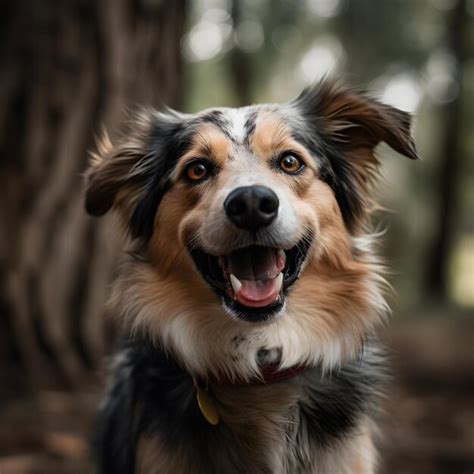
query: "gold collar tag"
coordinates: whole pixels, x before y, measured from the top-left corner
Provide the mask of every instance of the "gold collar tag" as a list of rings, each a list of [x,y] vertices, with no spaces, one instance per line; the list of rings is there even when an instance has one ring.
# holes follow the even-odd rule
[[[214,426],[219,423],[219,414],[217,410],[215,402],[212,396],[208,391],[203,389],[198,385],[196,380],[194,379],[194,384],[196,388],[196,394],[198,405],[202,414],[208,423]]]

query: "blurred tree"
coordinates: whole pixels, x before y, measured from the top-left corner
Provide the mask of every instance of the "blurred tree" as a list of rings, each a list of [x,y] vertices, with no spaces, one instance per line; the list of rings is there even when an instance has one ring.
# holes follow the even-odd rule
[[[444,121],[443,135],[439,145],[440,159],[439,172],[435,186],[438,198],[437,220],[432,244],[427,259],[426,289],[428,294],[435,295],[441,299],[446,299],[448,295],[448,265],[452,250],[456,228],[458,204],[458,185],[460,181],[460,170],[463,162],[461,114],[462,102],[464,64],[468,57],[466,35],[466,30],[468,23],[468,18],[466,12],[467,0],[457,0],[451,14],[447,30],[447,45],[453,57],[455,65],[454,72],[454,85],[459,89],[456,98],[445,105],[443,113]]]
[[[11,381],[37,384],[78,382],[97,361],[102,353],[104,335],[102,313],[107,286],[112,268],[116,265],[119,242],[108,220],[93,222],[83,211],[82,183],[81,174],[85,169],[88,150],[94,147],[93,133],[100,133],[100,127],[115,128],[124,109],[137,103],[157,105],[164,101],[172,106],[179,106],[181,87],[181,63],[179,49],[184,17],[184,0],[165,2],[158,0],[73,0],[64,2],[53,0],[20,0],[3,4],[0,22],[0,66],[3,74],[0,89],[0,147],[1,151],[0,176],[0,372]],[[7,373],[2,364],[14,369]],[[0,386],[7,387],[7,382],[1,379]]]
[[[245,106],[251,104],[253,100],[251,88],[253,80],[251,58],[240,47],[236,46],[231,49],[229,56],[230,77],[233,83],[238,106]],[[241,0],[232,0],[231,7],[231,16],[234,29],[238,28],[242,21],[242,11],[243,5]]]

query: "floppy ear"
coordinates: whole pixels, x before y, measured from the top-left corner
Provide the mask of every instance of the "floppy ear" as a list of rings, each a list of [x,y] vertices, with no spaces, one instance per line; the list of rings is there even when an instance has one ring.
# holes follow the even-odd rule
[[[133,170],[148,152],[148,137],[151,127],[148,119],[144,115],[140,122],[136,121],[127,133],[113,145],[106,131],[97,142],[97,151],[91,153],[91,159],[89,167],[86,173],[86,182],[85,205],[86,211],[93,216],[101,216],[107,213],[116,203],[116,198],[120,191],[133,195],[133,189],[140,186],[138,176],[134,176]]]
[[[304,91],[294,102],[309,124],[313,136],[311,143],[314,150],[322,159],[327,161],[323,177],[333,188],[348,228],[354,228],[358,220],[366,214],[367,204],[370,186],[379,164],[373,150],[380,142],[384,142],[397,152],[411,159],[418,159],[416,148],[410,132],[411,118],[410,114],[380,102],[370,97],[366,93],[325,80],[317,85]]]
[[[112,144],[106,132],[98,143],[97,150],[92,156],[89,168],[86,173],[85,207],[87,212],[94,216],[102,216],[112,208],[118,209],[126,221],[133,237],[149,237],[152,232],[154,217],[160,201],[166,189],[170,172],[182,150],[185,140],[177,143],[180,131],[184,128],[184,123],[178,115],[171,111],[164,113],[143,109],[133,116],[116,144]]]

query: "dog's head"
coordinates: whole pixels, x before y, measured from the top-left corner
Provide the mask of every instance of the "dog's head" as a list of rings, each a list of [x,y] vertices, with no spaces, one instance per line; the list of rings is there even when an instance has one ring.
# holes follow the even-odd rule
[[[373,149],[382,141],[409,158],[418,158],[410,133],[410,118],[408,114],[383,104],[355,90],[325,82],[303,92],[296,100],[282,105],[258,105],[238,109],[216,108],[194,115],[184,115],[173,112],[141,111],[131,123],[128,130],[116,145],[103,141],[88,173],[86,208],[92,215],[102,215],[113,207],[119,211],[134,238],[155,269],[162,286],[174,281],[181,290],[167,298],[185,298],[196,306],[220,304],[227,314],[218,317],[254,323],[295,318],[295,308],[331,313],[351,307],[355,313],[370,296],[369,265],[356,243],[363,230],[370,207],[370,186],[378,165]],[[338,324],[325,315],[325,324],[333,328]],[[355,326],[352,319],[343,324]]]

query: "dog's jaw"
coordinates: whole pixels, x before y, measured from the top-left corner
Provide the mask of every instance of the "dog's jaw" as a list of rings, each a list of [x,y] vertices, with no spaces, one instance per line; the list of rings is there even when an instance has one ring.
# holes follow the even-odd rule
[[[312,243],[312,234],[310,232],[289,249],[258,246],[245,247],[234,250],[223,256],[216,257],[194,247],[190,252],[193,259],[198,273],[221,300],[224,310],[231,318],[252,323],[268,323],[282,316],[288,295],[293,285],[297,280],[306,263],[306,259]]]
[[[364,273],[356,287],[359,295],[357,300],[352,300],[349,292],[340,287],[333,298],[338,297],[337,306],[328,299],[332,295],[325,295],[314,269],[314,264],[310,263],[290,295],[278,318],[265,324],[252,324],[229,318],[219,301],[203,282],[198,287],[199,277],[187,286],[177,275],[175,279],[167,277],[162,280],[157,270],[145,263],[131,259],[123,270],[123,276],[115,282],[110,303],[110,310],[120,315],[128,331],[147,335],[156,343],[172,354],[188,372],[204,378],[225,373],[242,379],[255,377],[258,373],[259,351],[281,348],[281,367],[286,368],[300,364],[321,365],[326,371],[337,367],[345,360],[357,355],[363,339],[385,315],[387,308],[383,296],[383,282],[379,274],[379,267],[376,261],[364,263]],[[327,306],[332,303],[336,314]],[[333,280],[331,286],[338,286]],[[364,247],[368,245],[365,238]]]

